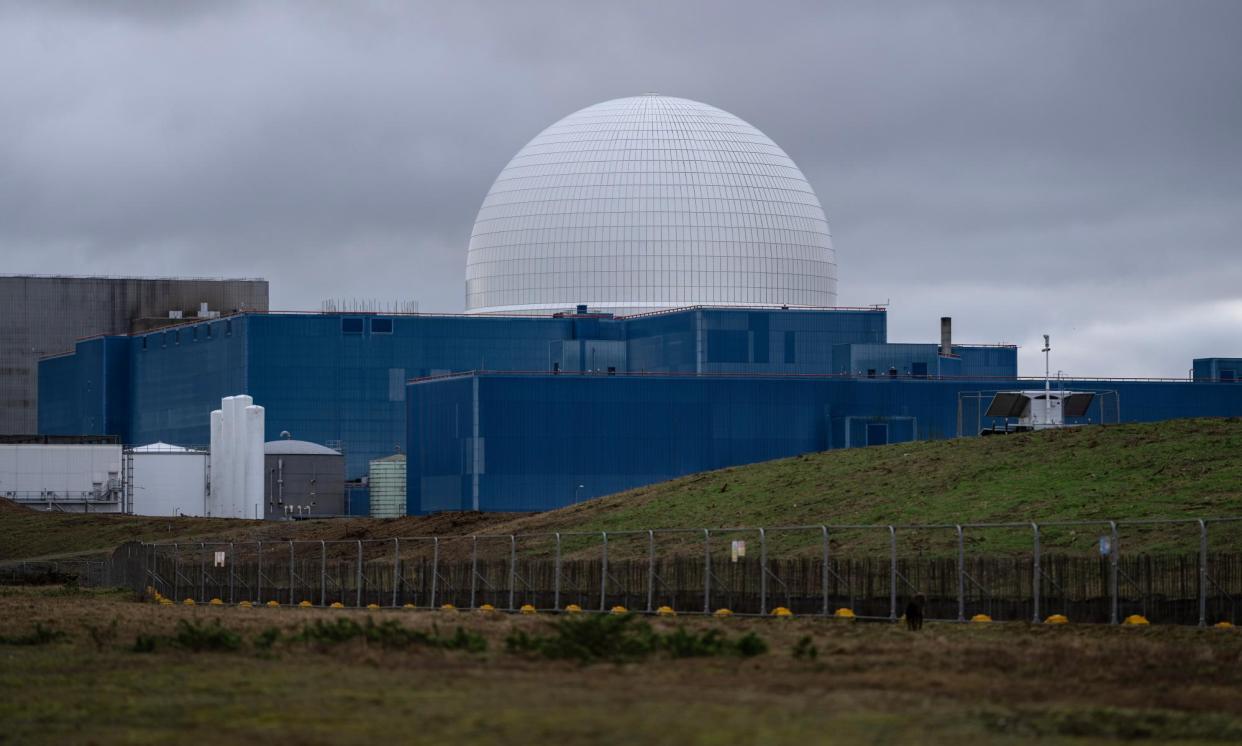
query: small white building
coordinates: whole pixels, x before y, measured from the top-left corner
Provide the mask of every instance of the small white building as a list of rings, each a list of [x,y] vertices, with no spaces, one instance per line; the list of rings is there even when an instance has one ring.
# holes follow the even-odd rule
[[[370,461],[368,482],[370,499],[370,516],[377,518],[401,517],[406,515],[406,454],[396,454],[387,457]]]
[[[133,448],[127,452],[131,476],[130,495],[130,511],[136,515],[157,516],[206,516],[209,468],[209,454],[204,451],[158,442]]]
[[[36,509],[76,512],[121,512],[125,509],[122,473],[122,446],[116,443],[101,443],[99,438],[81,438],[50,436],[32,436],[25,442],[14,442],[18,438],[7,438],[8,442],[0,443],[0,496]]]

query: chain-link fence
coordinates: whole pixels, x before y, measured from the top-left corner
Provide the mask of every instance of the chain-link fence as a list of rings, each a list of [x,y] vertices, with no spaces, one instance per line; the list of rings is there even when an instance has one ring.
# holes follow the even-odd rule
[[[551,612],[575,605],[586,611],[607,611],[616,606],[649,614],[666,605],[682,613],[711,613],[723,607],[739,614],[765,614],[780,606],[800,615],[831,615],[843,607],[862,619],[896,620],[913,594],[924,594],[928,619],[964,621],[982,613],[996,620],[1040,621],[1055,613],[1077,622],[1115,623],[1137,613],[1156,623],[1184,624],[1241,623],[1242,553],[1238,549],[1242,518],[1171,520],[1111,520],[929,525],[830,525],[753,528],[681,529],[423,537],[344,541],[125,543],[107,560],[11,563],[0,566],[0,582],[64,582],[154,589],[175,600],[294,604],[434,608],[449,604],[468,610],[484,606],[515,611],[526,605]]]

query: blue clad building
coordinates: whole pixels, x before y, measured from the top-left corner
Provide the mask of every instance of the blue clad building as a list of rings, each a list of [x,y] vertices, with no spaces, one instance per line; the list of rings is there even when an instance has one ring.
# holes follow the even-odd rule
[[[210,413],[226,395],[247,394],[265,408],[268,440],[282,432],[343,450],[348,480],[364,477],[370,460],[406,451],[408,513],[454,510],[541,510],[694,472],[826,449],[976,435],[992,422],[984,414],[995,392],[1042,386],[1018,378],[1016,346],[954,345],[946,322],[939,343],[889,343],[883,308],[837,308],[837,263],[826,216],[810,184],[789,156],[754,126],[709,104],[649,94],[598,104],[567,116],[535,137],[505,167],[484,199],[469,240],[464,315],[242,313],[129,336],[86,339],[70,354],[42,360],[39,367],[38,422],[43,435],[113,434],[128,443],[206,444]],[[1214,415],[1242,416],[1241,359],[1205,358],[1193,362],[1193,375],[1180,382],[1058,381],[1057,389],[1094,392],[1091,408],[1073,421],[1118,422]]]

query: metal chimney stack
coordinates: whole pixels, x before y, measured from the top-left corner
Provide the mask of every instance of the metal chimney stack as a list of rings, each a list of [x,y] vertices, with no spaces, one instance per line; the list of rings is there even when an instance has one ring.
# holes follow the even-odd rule
[[[941,332],[940,355],[945,356],[952,356],[952,322],[951,317],[941,317],[940,322]]]

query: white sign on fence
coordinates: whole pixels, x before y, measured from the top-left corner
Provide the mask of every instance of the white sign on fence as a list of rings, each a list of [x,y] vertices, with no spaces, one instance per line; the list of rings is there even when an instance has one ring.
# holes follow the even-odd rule
[[[216,551],[214,554],[214,567],[225,567],[225,559],[226,553],[223,551]]]
[[[738,562],[739,558],[744,558],[746,553],[746,544],[745,540],[733,540],[731,544],[731,559],[734,563]]]

